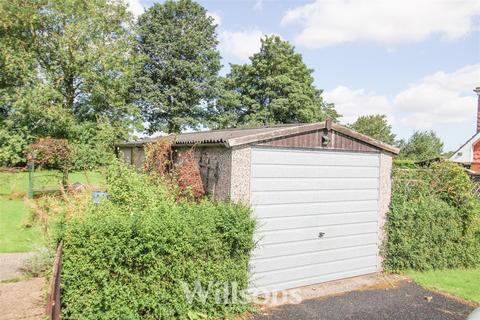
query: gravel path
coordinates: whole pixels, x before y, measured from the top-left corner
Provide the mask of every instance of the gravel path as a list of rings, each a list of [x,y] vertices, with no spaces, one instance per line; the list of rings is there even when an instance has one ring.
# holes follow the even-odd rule
[[[24,264],[26,260],[34,254],[33,252],[29,252],[25,253],[0,253],[0,281],[8,280],[22,276],[21,268]]]

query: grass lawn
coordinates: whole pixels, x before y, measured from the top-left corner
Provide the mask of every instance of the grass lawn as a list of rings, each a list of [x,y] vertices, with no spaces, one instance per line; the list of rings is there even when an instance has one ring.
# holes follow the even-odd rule
[[[480,303],[480,268],[475,268],[473,269],[463,269],[441,270],[436,270],[424,272],[406,272],[417,283],[425,287],[442,291],[472,302]]]
[[[0,197],[0,252],[24,252],[32,250],[35,245],[41,242],[40,236],[42,234],[37,226],[27,228],[23,227],[23,223],[29,213],[29,208],[26,203],[21,200],[9,200],[5,197]]]
[[[42,240],[41,232],[37,226],[27,228],[23,226],[23,222],[27,219],[30,210],[27,204],[23,201],[22,197],[27,193],[28,187],[28,173],[24,172],[12,173],[0,172],[0,252],[25,252],[34,249],[36,245],[41,244]],[[105,185],[103,174],[98,171],[93,171],[89,172],[74,172],[69,175],[69,179],[70,183],[77,182],[101,187]],[[44,170],[35,172],[34,179],[34,188],[40,188],[43,186],[57,186],[60,180],[60,176],[57,172]]]
[[[22,193],[26,193],[28,189],[28,172],[20,172],[16,173],[0,172],[0,196],[8,196],[14,192]],[[99,171],[89,171],[85,172],[73,172],[69,174],[69,183],[79,182],[84,184],[99,186],[103,186],[105,183],[103,174]],[[47,186],[58,186],[61,180],[61,176],[58,171],[46,170],[34,172],[34,187],[35,189]]]

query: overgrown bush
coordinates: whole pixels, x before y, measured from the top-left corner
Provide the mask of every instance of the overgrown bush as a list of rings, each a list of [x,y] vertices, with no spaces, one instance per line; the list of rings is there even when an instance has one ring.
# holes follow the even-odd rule
[[[474,266],[480,264],[480,202],[473,192],[473,185],[469,177],[460,166],[450,162],[440,162],[434,164],[428,169],[394,169],[391,207],[386,227],[387,233],[387,241],[385,245],[385,269],[392,271],[408,269],[423,270]]]
[[[154,172],[161,176],[168,176],[173,168],[173,156],[172,141],[165,139],[160,139],[145,145],[145,160],[144,167],[147,172]]]
[[[205,191],[200,172],[199,164],[194,155],[194,150],[193,148],[183,152],[179,157],[178,162],[174,164],[174,168],[172,174],[175,184],[178,185],[179,196],[184,197],[188,199],[201,199],[205,195]]]
[[[30,160],[34,159],[35,165],[41,168],[50,168],[59,170],[62,174],[62,184],[65,188],[68,184],[68,175],[72,166],[73,150],[67,139],[42,138],[29,145],[27,149],[27,158]]]
[[[162,139],[147,144],[145,147],[145,162],[144,167],[147,172],[156,176],[164,183],[168,184],[170,188],[174,189],[178,198],[185,198],[193,200],[199,200],[205,195],[205,191],[201,176],[198,162],[195,158],[193,148],[175,153],[172,147],[173,139]]]
[[[224,303],[224,284],[238,283],[238,291],[247,288],[249,255],[254,245],[253,238],[254,222],[247,207],[231,203],[213,201],[206,199],[199,202],[178,201],[164,185],[151,182],[152,177],[138,173],[119,164],[110,169],[107,179],[109,196],[99,204],[89,203],[79,207],[82,212],[75,216],[65,225],[62,282],[62,315],[66,319],[194,319],[202,315],[219,316],[241,312],[247,309],[247,305],[231,299]],[[204,304],[198,296],[190,303],[182,284],[186,284],[192,293],[196,282],[209,291]],[[217,302],[214,293],[217,288],[222,292],[221,301]]]
[[[418,167],[415,163],[415,161],[414,160],[402,159],[395,159],[394,162],[394,167],[397,168],[406,168],[413,169]]]

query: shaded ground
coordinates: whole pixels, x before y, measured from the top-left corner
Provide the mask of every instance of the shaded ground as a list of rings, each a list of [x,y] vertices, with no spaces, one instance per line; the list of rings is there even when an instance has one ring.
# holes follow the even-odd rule
[[[344,320],[348,319],[357,320],[393,319],[398,320],[404,319],[409,320],[464,320],[474,310],[473,306],[425,289],[413,283],[403,282],[397,288],[356,291],[337,296],[307,300],[299,304],[289,304],[269,310],[267,314],[254,316],[255,320],[315,320],[319,319],[326,320]]]
[[[26,319],[30,320],[43,319],[45,318],[45,302],[43,289],[45,285],[45,278],[33,278],[17,282],[5,283],[0,283],[0,320],[13,320]]]

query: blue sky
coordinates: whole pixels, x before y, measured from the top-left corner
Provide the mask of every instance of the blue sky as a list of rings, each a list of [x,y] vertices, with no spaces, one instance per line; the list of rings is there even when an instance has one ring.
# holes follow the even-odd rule
[[[396,134],[402,138],[407,138],[416,130],[433,130],[445,141],[445,151],[454,150],[475,132],[477,98],[472,89],[480,84],[480,2],[468,0],[352,0],[287,0],[281,1],[241,0],[208,1],[198,1],[218,23],[219,46],[224,66],[222,73],[228,72],[228,63],[247,63],[250,55],[258,50],[260,36],[267,34],[276,34],[291,42],[303,56],[306,64],[313,69],[316,87],[324,89],[324,97],[326,101],[335,103],[339,112],[345,116],[340,121],[346,124],[365,114],[386,114]],[[155,2],[148,0],[129,0],[131,11],[138,15]]]

